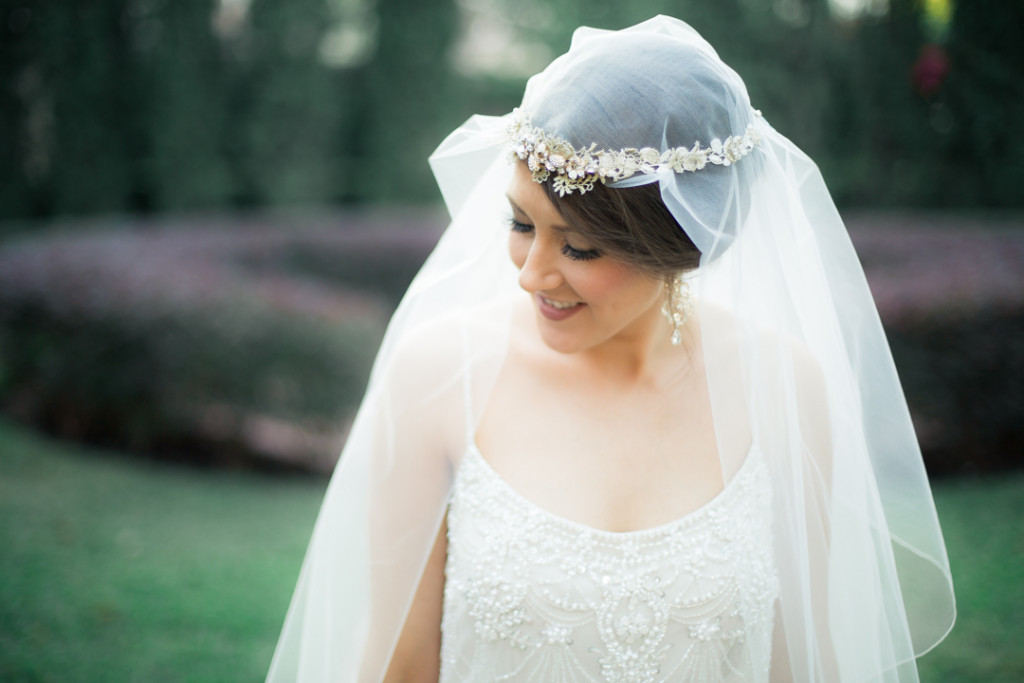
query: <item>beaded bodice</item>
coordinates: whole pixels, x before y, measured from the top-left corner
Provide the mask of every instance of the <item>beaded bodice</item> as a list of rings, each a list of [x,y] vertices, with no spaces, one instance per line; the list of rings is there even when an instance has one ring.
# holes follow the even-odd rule
[[[767,681],[777,580],[772,551],[769,478],[763,456],[754,449],[721,493],[709,503],[679,520],[648,530],[621,533],[596,530],[549,513],[513,490],[474,448],[469,449],[457,470],[448,516],[448,552],[442,628],[441,682],[524,681],[641,683],[667,681]]]

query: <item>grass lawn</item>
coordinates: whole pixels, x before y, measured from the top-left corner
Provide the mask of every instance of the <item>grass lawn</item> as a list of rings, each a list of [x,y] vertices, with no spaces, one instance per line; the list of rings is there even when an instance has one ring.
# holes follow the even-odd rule
[[[242,472],[207,471],[119,457],[39,437],[0,420],[0,680],[10,683],[25,681],[197,681],[261,681],[266,671],[326,481],[268,476]],[[923,681],[1019,682],[1024,679],[1024,619],[1024,530],[1018,518],[1024,494],[1024,472],[991,479],[940,483],[935,490],[958,592],[959,621],[948,640],[920,661]]]
[[[1024,472],[1020,471],[987,478],[939,482],[934,488],[935,499],[947,546],[957,599],[958,620],[948,639],[918,661],[922,681],[949,683],[1007,683],[1024,681],[1024,561]]]
[[[0,421],[0,681],[193,682],[261,681],[265,675],[326,482],[299,478],[274,478],[246,472],[207,471],[118,457],[40,438]]]

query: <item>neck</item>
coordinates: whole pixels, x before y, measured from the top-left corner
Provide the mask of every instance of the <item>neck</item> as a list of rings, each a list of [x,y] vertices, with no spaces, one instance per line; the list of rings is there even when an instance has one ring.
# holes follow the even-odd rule
[[[634,322],[628,329],[598,345],[573,355],[587,370],[598,374],[615,383],[630,384],[663,380],[688,370],[696,345],[697,332],[695,321],[691,319],[682,330],[682,343],[677,347],[670,342],[672,328],[661,313],[659,305]],[[686,359],[682,364],[680,358]]]

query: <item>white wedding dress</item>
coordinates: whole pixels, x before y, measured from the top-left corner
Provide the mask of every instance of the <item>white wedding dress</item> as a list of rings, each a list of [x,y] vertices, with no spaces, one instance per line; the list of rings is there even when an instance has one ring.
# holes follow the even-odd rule
[[[737,473],[711,502],[682,518],[656,528],[630,532],[600,531],[556,516],[523,497],[501,478],[475,447],[470,447],[457,470],[448,515],[448,552],[442,626],[441,682],[527,681],[551,683],[590,682],[767,681],[770,663],[774,605],[778,592],[771,528],[771,491],[764,455],[753,449]]]

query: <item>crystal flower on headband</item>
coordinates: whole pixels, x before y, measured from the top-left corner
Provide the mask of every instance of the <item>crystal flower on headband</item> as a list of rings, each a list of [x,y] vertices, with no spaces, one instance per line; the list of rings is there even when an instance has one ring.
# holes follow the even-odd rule
[[[742,135],[727,137],[724,141],[714,138],[705,149],[698,140],[690,149],[683,147],[669,149],[663,152],[651,147],[616,150],[597,150],[595,142],[587,148],[575,149],[570,143],[531,124],[529,116],[515,108],[508,131],[508,138],[512,145],[511,158],[525,161],[535,182],[543,183],[554,173],[553,187],[560,197],[578,190],[581,195],[593,189],[596,181],[606,184],[626,179],[638,174],[651,174],[668,167],[675,173],[694,172],[702,170],[708,164],[727,166],[740,160],[761,142],[761,137],[751,123]],[[760,116],[760,111],[754,110],[755,115]]]

